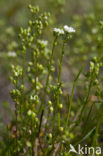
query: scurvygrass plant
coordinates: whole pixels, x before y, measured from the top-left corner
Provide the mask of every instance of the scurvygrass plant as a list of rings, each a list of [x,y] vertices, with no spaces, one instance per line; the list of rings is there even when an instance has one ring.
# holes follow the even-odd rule
[[[71,38],[75,33],[75,29],[66,25],[56,28],[52,29],[53,39],[52,43],[49,43],[46,39],[45,33],[46,28],[49,24],[49,13],[41,13],[38,7],[34,7],[29,4],[29,9],[31,14],[31,18],[28,23],[28,27],[24,29],[25,28],[20,28],[19,41],[20,39],[20,48],[17,52],[17,56],[19,60],[17,65],[11,65],[11,75],[10,79],[13,85],[13,89],[11,91],[11,96],[13,100],[14,104],[14,117],[12,122],[8,125],[6,135],[7,137],[5,141],[1,143],[1,147],[0,154],[2,155],[9,156],[13,155],[19,156],[23,155],[28,156],[44,156],[53,155],[70,156],[73,154],[69,152],[69,145],[72,144],[77,148],[78,142],[83,144],[87,141],[89,145],[94,146],[99,145],[98,136],[99,132],[99,128],[101,124],[102,120],[102,115],[101,111],[102,107],[102,90],[100,86],[102,79],[99,74],[99,71],[102,67],[102,55],[97,57],[93,57],[90,62],[90,69],[84,76],[82,67],[78,72],[73,81],[73,85],[72,89],[71,94],[65,95],[63,88],[63,83],[61,78],[63,70],[63,64],[66,46]],[[76,87],[80,78],[80,76],[84,77],[85,94],[81,97],[74,100],[74,96]],[[56,72],[54,58],[56,52],[58,52],[60,57],[58,59],[57,70]],[[97,117],[92,112],[96,110],[98,113]],[[59,40],[61,44],[58,51]],[[96,103],[99,103],[99,107],[96,107]],[[92,102],[92,95],[95,100]],[[96,118],[95,122],[91,122],[95,119]]]

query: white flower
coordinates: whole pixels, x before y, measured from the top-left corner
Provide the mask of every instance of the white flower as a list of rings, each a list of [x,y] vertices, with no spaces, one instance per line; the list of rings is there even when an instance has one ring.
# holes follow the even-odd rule
[[[48,18],[47,16],[44,17],[46,21]]]
[[[19,76],[18,72],[16,72],[14,73],[15,77],[18,77]]]
[[[32,100],[36,100],[36,97],[34,96],[35,97],[31,96],[30,99]]]
[[[34,101],[38,100],[38,96],[37,95],[33,96],[31,94],[30,99],[30,100]]]
[[[64,31],[68,33],[72,33],[75,32],[75,29],[71,27],[68,27],[66,24],[64,27]]]
[[[45,46],[46,47],[48,43],[48,41],[44,40],[38,40],[38,44],[39,43]]]
[[[11,57],[16,57],[17,56],[15,52],[10,51],[9,53],[8,51],[8,56]]]
[[[55,28],[54,27],[54,31],[53,29],[54,33],[56,33],[58,35],[63,35],[64,34],[64,30],[63,29]]]

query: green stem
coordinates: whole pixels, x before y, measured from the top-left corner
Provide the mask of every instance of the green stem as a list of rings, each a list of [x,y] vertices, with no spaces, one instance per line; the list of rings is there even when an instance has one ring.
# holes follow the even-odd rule
[[[35,64],[34,62],[35,66],[35,94],[36,96],[38,91],[37,90],[37,84],[38,70],[37,64],[38,62],[38,54],[36,49],[35,54],[36,52],[35,59]],[[34,156],[34,139],[35,141],[34,137],[34,133],[33,135],[34,130],[33,125],[33,119],[31,119],[31,133],[32,131],[31,135],[32,149],[32,156]],[[36,39],[36,45],[38,49],[38,42],[37,44],[38,37],[38,33]],[[33,108],[33,103],[32,106],[32,111],[34,107]]]
[[[18,150],[18,133],[17,135],[18,131],[18,108],[17,104],[18,98],[16,96],[15,109],[16,121],[16,155],[18,156],[19,155]],[[16,90],[17,88],[17,78],[16,80]]]
[[[50,58],[50,62],[48,70],[48,74],[46,79],[46,83],[44,89],[44,94],[42,102],[40,107],[39,112],[42,111],[40,117],[40,122],[38,135],[38,137],[41,129],[42,120],[44,113],[44,103],[46,98],[48,85],[49,84],[49,80],[51,72],[51,68],[53,59],[54,51],[56,44],[57,38],[56,36],[53,43],[52,52]]]
[[[58,84],[60,84],[61,74],[63,61],[64,54],[64,50],[65,42],[63,42],[62,51],[60,60],[59,69],[58,82]],[[57,106],[59,106],[60,102],[60,96],[58,92],[57,94]],[[60,110],[58,113],[58,125],[60,128]]]
[[[17,156],[18,156],[18,135],[17,137],[18,129],[18,122],[17,124],[18,120],[18,115],[17,111],[18,107],[17,109],[17,103],[15,104],[15,108],[16,120],[16,145],[17,151],[16,149]]]
[[[38,60],[38,56],[36,55],[38,55],[36,50],[35,64],[35,71],[36,69],[35,76],[35,94],[37,94],[37,82],[38,70],[37,66]]]
[[[82,69],[81,68],[74,80],[73,84],[72,91],[71,95],[70,100],[68,111],[66,123],[66,127],[64,128],[67,128],[69,122],[71,109],[72,105],[72,101],[74,92],[76,85],[78,79],[81,73]]]
[[[25,74],[24,76],[25,72],[25,66],[26,56],[26,52],[24,52],[23,54],[23,58],[22,71],[23,69],[22,78],[22,83],[23,87],[22,94],[22,107],[20,104],[20,115],[21,113],[21,108],[22,110],[21,106],[22,108],[25,102],[24,101],[24,95],[25,97],[24,92],[24,78]],[[24,106],[24,108],[25,108],[25,107]]]
[[[64,50],[65,42],[63,42],[62,51],[61,58],[60,58],[59,71],[58,79],[58,83],[60,83],[61,73],[62,69],[61,71],[62,67],[63,60],[64,54]]]
[[[93,139],[92,146],[96,147],[98,145],[97,141],[97,137],[99,129],[101,122],[101,117],[98,121],[96,128],[96,129]]]
[[[91,105],[91,106],[88,114],[85,122],[84,123],[83,132],[85,133],[87,129],[87,122],[89,121],[90,115],[91,114],[94,103]]]
[[[56,44],[55,45],[57,38],[56,36],[53,43],[52,52],[50,58],[50,62],[48,70],[48,74],[46,80],[45,87],[44,88],[44,92],[43,101],[41,106],[43,106],[44,102],[46,98],[48,85],[49,84],[49,80],[51,72],[51,68],[53,59],[54,51]]]
[[[82,108],[81,111],[79,118],[80,121],[82,117],[82,115],[86,107],[86,105],[88,102],[89,97],[91,90],[93,81],[92,78],[91,78],[88,90],[87,95]]]
[[[31,132],[31,137],[32,149],[32,156],[34,156],[34,143],[33,130],[33,120],[31,118],[31,130],[32,134]]]
[[[66,123],[66,129],[67,127],[69,122],[71,109],[73,96],[76,84],[76,82],[74,80],[72,91],[70,99],[70,102],[68,111]]]
[[[49,66],[48,73],[46,81],[45,90],[45,96],[46,96],[48,84],[49,84],[49,80],[51,72],[51,68],[53,59],[54,51],[56,44],[57,37],[56,36],[53,43],[52,52],[50,58],[50,62]]]

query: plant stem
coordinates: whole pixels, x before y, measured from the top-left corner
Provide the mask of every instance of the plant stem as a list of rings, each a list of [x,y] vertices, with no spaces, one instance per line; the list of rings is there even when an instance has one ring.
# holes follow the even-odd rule
[[[56,36],[53,43],[52,52],[50,58],[50,62],[49,66],[48,73],[45,86],[45,94],[44,98],[46,96],[48,84],[49,84],[49,80],[51,72],[51,68],[53,59],[54,51],[56,44],[55,45],[57,38]]]
[[[21,110],[22,108],[21,107],[24,106],[24,96],[25,96],[24,93],[24,78],[25,74],[24,76],[25,72],[25,66],[26,56],[26,52],[23,53],[23,58],[22,71],[23,69],[22,74],[22,83],[23,87],[22,94],[22,106],[20,105],[20,113],[21,115]],[[26,107],[24,107],[24,108],[25,108]]]
[[[34,156],[34,141],[33,137],[34,139],[33,134],[33,120],[31,118],[31,133],[32,131],[31,136],[32,149],[32,156]]]
[[[18,154],[18,133],[17,135],[18,131],[18,109],[17,102],[18,98],[16,96],[15,109],[16,121],[16,155],[18,156],[19,152]],[[17,78],[16,80],[16,90],[17,88]]]
[[[60,83],[61,76],[62,66],[64,54],[64,50],[65,42],[63,42],[62,51],[60,60],[59,69],[58,82],[58,86]],[[57,106],[59,106],[60,102],[60,96],[58,91],[57,96]],[[60,128],[60,110],[58,113],[58,125]]]
[[[35,54],[36,52],[35,59],[35,95],[37,95],[37,84],[38,70],[37,64],[38,62],[38,54],[36,49]],[[33,120],[31,119],[32,120],[31,123],[31,133],[32,131],[31,135],[32,147],[32,156],[34,156],[34,137],[33,130],[34,132],[33,125]],[[36,45],[38,49],[38,43],[37,42],[38,38],[38,34],[37,33],[36,40]],[[33,106],[33,102],[32,105]],[[33,107],[31,108],[33,109]]]
[[[91,114],[94,103],[93,102],[91,106],[88,114],[85,122],[84,123],[83,132],[85,133],[87,129],[87,122],[89,121],[90,115]]]
[[[97,143],[98,145],[97,141],[97,137],[100,125],[101,121],[101,117],[97,123],[96,129],[93,139],[92,146],[96,147]]]
[[[18,131],[18,122],[17,124],[18,120],[18,115],[17,111],[18,107],[17,108],[17,103],[15,104],[15,108],[16,120],[16,145],[17,151],[16,149],[17,156],[18,156],[18,135],[17,137],[18,133],[17,135]]]
[[[68,111],[66,123],[66,127],[64,128],[67,128],[70,117],[70,114],[72,105],[72,101],[74,92],[76,85],[78,79],[81,73],[82,69],[80,69],[80,70],[75,78],[73,82],[72,93],[71,94],[69,106]]]
[[[79,118],[79,120],[81,120],[83,112],[84,112],[86,105],[88,101],[91,90],[93,81],[92,78],[91,78],[88,90],[87,95],[82,108],[81,111]]]
[[[69,106],[68,111],[66,123],[66,128],[67,128],[70,117],[70,115],[72,103],[73,96],[76,84],[75,80],[73,83],[72,93],[71,94]]]
[[[38,71],[37,66],[38,60],[37,51],[36,51],[35,64],[35,71],[36,69],[35,74],[35,94],[37,94],[37,81]]]
[[[48,74],[46,79],[46,83],[44,89],[44,94],[42,102],[40,108],[39,113],[41,110],[40,121],[39,127],[38,136],[39,136],[41,128],[43,116],[44,114],[44,103],[46,98],[48,85],[49,84],[49,80],[51,72],[51,68],[53,59],[54,51],[56,44],[57,38],[56,36],[53,43],[52,52],[50,58],[50,62],[48,70]]]

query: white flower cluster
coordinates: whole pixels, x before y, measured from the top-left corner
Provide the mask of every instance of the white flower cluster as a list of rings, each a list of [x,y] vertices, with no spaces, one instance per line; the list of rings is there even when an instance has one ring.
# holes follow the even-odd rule
[[[53,32],[57,34],[58,35],[63,35],[64,34],[64,30],[59,28],[54,28]]]
[[[66,24],[64,27],[64,31],[68,33],[74,33],[75,31],[75,29],[71,27],[68,27]]]
[[[53,32],[59,36],[60,35],[62,35],[66,33],[74,33],[75,31],[75,29],[71,27],[68,27],[66,24],[63,28],[63,29],[58,28],[54,28]]]

